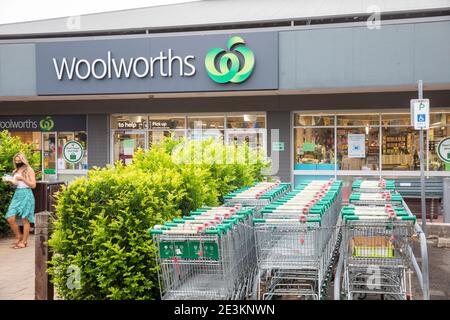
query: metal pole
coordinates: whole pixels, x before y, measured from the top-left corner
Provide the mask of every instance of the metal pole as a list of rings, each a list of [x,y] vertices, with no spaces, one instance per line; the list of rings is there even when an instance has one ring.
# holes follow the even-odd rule
[[[420,129],[420,168],[421,190],[421,200],[422,222],[422,229],[426,236],[426,213],[425,190],[425,186],[424,163],[424,154],[423,129]],[[423,99],[423,84],[422,80],[418,80],[418,97],[419,99]]]

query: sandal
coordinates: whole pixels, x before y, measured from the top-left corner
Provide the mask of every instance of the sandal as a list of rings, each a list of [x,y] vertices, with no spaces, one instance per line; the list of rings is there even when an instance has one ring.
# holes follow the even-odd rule
[[[21,242],[20,242],[15,246],[14,245],[13,249],[22,249],[27,247],[27,243]]]
[[[10,244],[13,246],[17,246],[22,240],[17,240],[13,242]]]

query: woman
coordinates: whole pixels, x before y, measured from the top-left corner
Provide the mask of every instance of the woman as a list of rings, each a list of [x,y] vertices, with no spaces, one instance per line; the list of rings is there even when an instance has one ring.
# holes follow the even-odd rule
[[[9,182],[17,187],[7,212],[6,217],[8,222],[15,235],[16,239],[14,243],[14,249],[26,248],[29,235],[30,227],[30,223],[34,223],[35,199],[31,189],[36,187],[35,171],[30,166],[24,154],[22,153],[17,153],[13,158],[15,169],[13,172],[14,179]],[[23,236],[20,232],[16,219],[21,219],[23,224]]]

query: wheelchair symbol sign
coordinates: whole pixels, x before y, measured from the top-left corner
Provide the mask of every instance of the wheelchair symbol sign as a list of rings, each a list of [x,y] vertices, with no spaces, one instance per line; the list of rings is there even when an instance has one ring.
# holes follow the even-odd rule
[[[412,99],[411,102],[411,116],[412,124],[416,130],[422,129],[426,129],[425,130],[429,128],[429,113],[430,107],[429,100],[427,99]]]

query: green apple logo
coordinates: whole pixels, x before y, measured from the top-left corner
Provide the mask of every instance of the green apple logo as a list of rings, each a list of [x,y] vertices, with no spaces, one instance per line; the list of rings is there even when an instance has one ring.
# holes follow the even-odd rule
[[[221,48],[213,48],[206,54],[205,61],[205,67],[210,78],[217,83],[226,83],[230,82],[235,83],[240,83],[244,81],[249,77],[253,70],[255,65],[255,58],[253,52],[245,46],[245,42],[240,36],[233,36],[228,41],[227,45],[229,52]],[[241,69],[239,59],[236,53],[231,51],[233,49],[243,55],[244,61],[243,67]],[[224,52],[227,52],[220,57],[219,66],[220,70],[217,70],[215,66],[215,61],[218,56]]]

